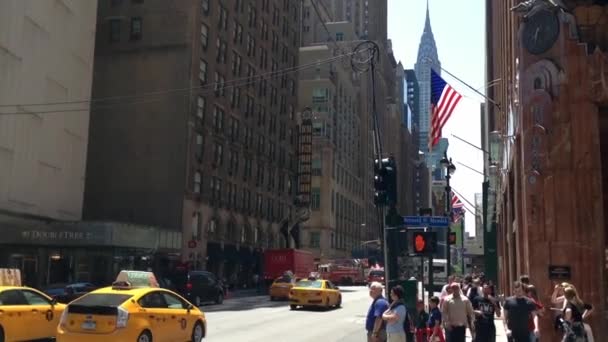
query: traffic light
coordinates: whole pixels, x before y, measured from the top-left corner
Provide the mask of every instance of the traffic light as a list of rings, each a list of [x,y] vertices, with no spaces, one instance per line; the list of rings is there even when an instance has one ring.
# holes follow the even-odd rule
[[[397,203],[396,174],[396,163],[394,157],[387,157],[389,158],[375,159],[374,162],[374,187],[375,189],[374,202],[376,206],[391,205],[391,206]]]
[[[454,232],[450,232],[449,235],[449,245],[455,245],[456,243],[456,233]]]
[[[437,237],[436,232],[414,232],[412,235],[412,239],[414,254],[419,255],[426,255],[436,253],[437,249]]]

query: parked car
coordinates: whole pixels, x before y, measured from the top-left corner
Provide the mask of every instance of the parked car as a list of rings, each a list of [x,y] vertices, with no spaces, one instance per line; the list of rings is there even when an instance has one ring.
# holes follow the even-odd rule
[[[98,288],[94,284],[85,282],[79,282],[81,283],[65,284],[55,284],[47,286],[43,291],[46,294],[60,303],[68,303]]]
[[[225,288],[223,284],[215,275],[210,272],[204,271],[190,271],[186,272],[180,272],[162,276],[161,287],[170,289],[178,293],[198,307],[205,303],[209,303],[222,304],[225,296]]]

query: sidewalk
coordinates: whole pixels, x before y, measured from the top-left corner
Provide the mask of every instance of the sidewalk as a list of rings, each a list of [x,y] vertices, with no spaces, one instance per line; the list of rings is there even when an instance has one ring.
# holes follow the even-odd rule
[[[508,341],[504,329],[503,322],[502,318],[495,318],[496,334],[496,342],[506,342]],[[468,329],[467,332],[467,341],[471,341],[470,331]]]

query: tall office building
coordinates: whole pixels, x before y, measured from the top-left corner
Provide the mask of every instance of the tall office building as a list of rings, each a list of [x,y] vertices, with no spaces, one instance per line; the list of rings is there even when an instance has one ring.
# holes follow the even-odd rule
[[[432,30],[428,5],[427,3],[426,18],[423,33],[420,41],[417,59],[415,66],[415,72],[419,88],[419,112],[418,116],[419,138],[419,147],[422,152],[428,152],[428,139],[430,128],[430,108],[431,96],[430,73],[432,69],[441,74],[441,65],[438,56],[437,48]],[[428,164],[429,167],[433,164]]]
[[[21,268],[23,283],[32,286],[42,286],[51,282],[67,282],[76,278],[85,279],[94,266],[93,253],[84,255],[88,232],[76,229],[60,229],[61,222],[81,220],[82,213],[89,118],[86,102],[60,105],[49,105],[58,102],[86,101],[90,99],[93,70],[93,57],[97,1],[50,1],[23,0],[0,2],[0,105],[0,177],[0,267]]]
[[[279,223],[291,215],[295,191],[296,169],[296,110],[297,76],[295,72],[280,72],[298,65],[300,6],[294,2],[274,0],[256,1],[185,0],[181,1],[148,0],[144,1],[105,1],[100,3],[99,13],[94,88],[96,98],[126,94],[139,95],[138,99],[110,109],[95,109],[92,114],[85,210],[85,216],[94,219],[113,219],[162,227],[166,232],[183,232],[182,259],[196,269],[204,268],[239,284],[246,284],[254,273],[260,272],[261,249],[287,245],[279,233]]]

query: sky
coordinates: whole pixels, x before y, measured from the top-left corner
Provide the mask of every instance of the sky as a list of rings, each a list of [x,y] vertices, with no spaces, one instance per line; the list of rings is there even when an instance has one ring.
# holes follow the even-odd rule
[[[430,17],[439,57],[443,69],[484,93],[485,75],[485,0],[429,0]],[[483,173],[483,160],[484,156],[482,152],[453,137],[452,134],[477,146],[481,146],[480,117],[480,105],[486,100],[468,87],[449,75],[444,70],[441,77],[464,97],[455,110],[443,130],[443,136],[449,139],[448,156],[452,158],[457,170],[451,180],[451,184],[454,190],[471,203],[475,203],[475,193],[481,193],[483,176],[458,163],[462,163]],[[425,22],[427,0],[388,0],[388,35],[392,42],[395,58],[402,63],[405,69],[414,69],[419,45]],[[473,235],[475,231],[475,219],[473,214],[467,212],[465,224],[466,231]],[[474,211],[474,208],[461,198],[466,207]]]

